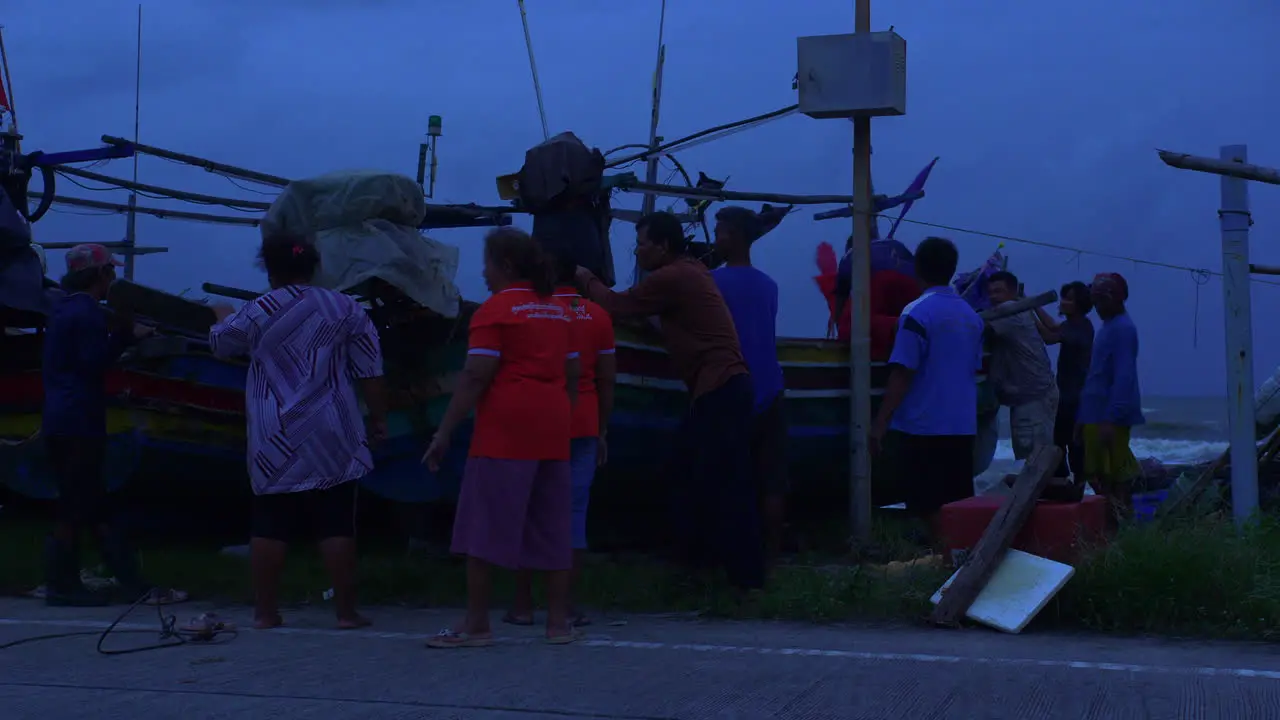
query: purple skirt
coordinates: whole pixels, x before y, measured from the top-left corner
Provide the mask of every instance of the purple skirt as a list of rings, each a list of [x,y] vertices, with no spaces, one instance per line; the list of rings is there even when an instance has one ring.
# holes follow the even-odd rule
[[[452,552],[476,558],[505,568],[556,571],[572,568],[572,481],[569,461],[513,460],[471,457],[467,461],[456,513],[452,539]]]

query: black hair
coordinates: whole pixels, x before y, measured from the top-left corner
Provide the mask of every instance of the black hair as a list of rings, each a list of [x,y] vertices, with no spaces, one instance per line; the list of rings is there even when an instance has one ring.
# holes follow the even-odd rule
[[[955,274],[959,258],[957,249],[953,242],[942,237],[930,236],[921,241],[917,247],[914,256],[914,264],[917,276],[932,286],[948,285]]]
[[[1072,281],[1062,286],[1059,293],[1062,298],[1070,297],[1075,304],[1078,311],[1081,315],[1087,315],[1093,310],[1093,303],[1088,285],[1081,281]]]
[[[269,276],[277,282],[292,282],[307,283],[311,282],[320,266],[320,255],[311,238],[299,235],[281,233],[264,236],[258,255],[259,262]]]
[[[664,246],[671,255],[683,255],[686,251],[688,241],[684,233],[684,229],[679,220],[674,214],[666,211],[658,211],[642,216],[636,223],[636,232],[645,231],[649,241],[657,245]]]
[[[69,272],[61,278],[60,285],[65,292],[72,293],[86,291],[101,279],[109,272],[114,273],[114,268],[110,266],[95,266]]]
[[[490,262],[503,267],[513,275],[511,279],[531,283],[536,294],[542,298],[553,294],[555,273],[553,263],[540,244],[524,231],[514,227],[501,227],[486,234],[484,245],[486,256]]]
[[[550,258],[555,282],[561,285],[573,285],[576,280],[576,272],[578,264],[570,252],[566,251],[550,254]]]
[[[757,214],[749,209],[737,206],[727,206],[720,209],[715,216],[718,225],[722,224],[731,229],[744,242],[748,245],[752,244],[761,236],[760,227],[761,223]]]
[[[1019,280],[1013,273],[1006,270],[1002,270],[991,274],[986,281],[989,284],[995,282],[1002,282],[1012,290],[1017,291],[1019,284]]]

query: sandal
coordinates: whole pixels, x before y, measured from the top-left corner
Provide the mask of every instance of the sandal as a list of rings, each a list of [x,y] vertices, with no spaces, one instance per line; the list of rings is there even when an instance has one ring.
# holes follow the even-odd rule
[[[221,620],[217,614],[209,612],[192,619],[178,629],[179,633],[198,639],[209,640],[222,633],[235,632],[237,628],[233,623]]]
[[[455,631],[451,629],[444,629],[426,642],[426,647],[436,649],[475,648],[488,647],[493,644],[493,637],[475,637],[468,633]]]
[[[514,612],[508,611],[501,619],[502,623],[518,626],[533,626],[535,622],[532,614],[528,616],[523,616],[515,614]]]
[[[575,628],[591,626],[592,622],[591,620],[585,613],[579,612],[570,618],[570,625]]]

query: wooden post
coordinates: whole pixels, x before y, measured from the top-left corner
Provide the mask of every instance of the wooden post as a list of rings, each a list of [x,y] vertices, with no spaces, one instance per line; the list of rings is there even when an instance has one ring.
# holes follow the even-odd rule
[[[1220,221],[1226,342],[1227,384],[1233,516],[1239,524],[1252,517],[1258,508],[1258,472],[1253,377],[1250,276],[1253,271],[1269,275],[1272,268],[1249,265],[1248,236],[1251,220],[1248,197],[1248,182],[1253,181],[1280,185],[1280,170],[1248,164],[1246,145],[1222,146],[1218,159],[1160,150],[1158,154],[1161,160],[1171,167],[1218,175],[1221,179]]]
[[[940,601],[929,618],[932,623],[944,626],[954,626],[961,620],[997,569],[1013,539],[1029,519],[1037,501],[1062,459],[1062,450],[1051,444],[1035,447],[1015,482],[1011,494],[1004,502],[971,552],[952,583],[942,594]]]
[[[1251,223],[1248,194],[1248,180],[1224,173],[1220,178],[1221,190],[1220,221],[1226,344],[1227,393],[1230,442],[1232,503],[1233,515],[1237,523],[1243,523],[1257,512],[1259,495],[1254,394],[1250,268],[1249,263],[1249,227]],[[1220,158],[1225,163],[1245,163],[1248,149],[1242,144],[1221,147]]]
[[[872,217],[871,160],[871,120],[866,116],[853,118],[853,178],[854,206],[851,261],[850,391],[850,467],[849,510],[852,539],[859,545],[865,544],[871,537],[872,490],[868,435],[871,423],[870,338],[869,280],[870,274],[870,242]],[[871,33],[871,15],[870,0],[855,0],[855,33]]]

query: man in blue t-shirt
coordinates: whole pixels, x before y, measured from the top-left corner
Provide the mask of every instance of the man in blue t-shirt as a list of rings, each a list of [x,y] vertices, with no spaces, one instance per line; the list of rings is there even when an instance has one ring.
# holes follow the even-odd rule
[[[975,376],[981,365],[984,323],[970,305],[949,286],[958,264],[958,253],[952,241],[931,236],[920,243],[914,257],[916,274],[924,288],[922,296],[903,308],[890,359],[890,376],[871,432],[872,450],[877,453],[886,436],[891,436],[891,463],[895,478],[905,495],[908,511],[931,524],[941,506],[973,496],[974,443],[977,430],[977,388]]]
[[[1080,395],[1076,434],[1084,449],[1083,475],[1096,491],[1108,500],[1117,521],[1132,516],[1132,481],[1141,476],[1141,467],[1130,447],[1131,428],[1144,424],[1137,364],[1139,346],[1137,329],[1125,307],[1129,292],[1127,282],[1119,273],[1098,273],[1090,286],[1090,296],[1102,322],[1094,338],[1091,361]]]
[[[725,264],[711,273],[732,315],[742,352],[752,379],[754,407],[750,442],[757,486],[762,498],[762,517],[765,533],[767,567],[772,567],[780,551],[785,515],[785,497],[787,489],[786,426],[784,411],[784,382],[782,369],[777,357],[776,326],[778,307],[778,285],[768,275],[751,264],[750,248],[761,234],[762,222],[757,214],[745,208],[729,206],[716,213],[715,249]]]

